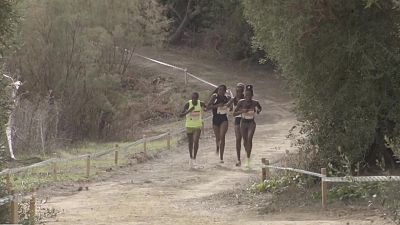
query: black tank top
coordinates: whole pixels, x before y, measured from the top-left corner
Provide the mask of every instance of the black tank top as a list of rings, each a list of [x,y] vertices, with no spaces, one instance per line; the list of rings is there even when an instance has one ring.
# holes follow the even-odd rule
[[[222,104],[228,103],[228,102],[230,98],[229,98],[226,96],[221,96],[217,95],[217,96],[213,104],[214,105],[218,105],[216,104],[224,103]],[[214,116],[216,115],[220,115],[218,114],[217,113],[217,108],[214,108],[212,111]]]

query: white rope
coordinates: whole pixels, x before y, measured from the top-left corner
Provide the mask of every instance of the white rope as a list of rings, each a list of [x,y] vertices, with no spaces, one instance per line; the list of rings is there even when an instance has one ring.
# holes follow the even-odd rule
[[[146,141],[152,141],[160,139],[168,135],[168,133],[165,133],[155,136],[147,138],[146,137]]]
[[[363,182],[399,182],[400,180],[400,176],[359,176],[355,177],[351,176],[346,176],[348,177],[323,177],[322,180],[326,182],[335,182],[344,183]]]
[[[99,152],[94,153],[89,156],[92,158],[98,158],[100,157],[108,154],[115,151],[117,149],[115,148],[111,148],[113,149],[106,150]]]
[[[14,195],[9,195],[2,198],[0,198],[0,206],[2,206],[9,203],[14,200],[18,202],[30,200],[31,199],[31,195],[24,196],[21,194],[16,194],[13,196]]]
[[[200,81],[213,87],[217,88],[218,86],[201,78],[198,77],[188,72],[187,75],[192,77]]]
[[[8,169],[4,169],[4,170],[0,172],[0,176],[2,176],[8,174],[13,174],[24,171],[30,169],[34,168],[39,167],[45,166],[53,162],[56,159],[51,159],[37,163],[24,167],[14,168]]]
[[[0,198],[0,206],[4,205],[12,201],[13,197],[14,196],[8,195],[10,196],[6,196],[2,198]]]
[[[343,183],[364,182],[399,182],[400,180],[400,176],[360,176],[332,177],[328,177],[324,175],[317,173],[304,170],[291,168],[274,166],[268,165],[263,165],[263,168],[269,168],[281,170],[293,171],[299,173],[305,174],[321,178],[323,182],[339,182]]]
[[[321,178],[325,177],[324,176],[324,175],[317,173],[304,170],[292,168],[288,168],[275,166],[269,165],[263,165],[264,168],[269,168],[281,170],[293,171],[299,173],[305,174]]]
[[[211,86],[215,88],[219,87],[218,86],[199,77],[191,73],[187,72],[187,69],[183,68],[164,62],[154,59],[148,57],[135,53],[133,54],[142,58],[146,59],[159,64],[173,68],[178,70],[185,71],[187,75],[202,82]],[[232,95],[232,93],[229,89],[230,95]]]
[[[77,160],[84,158],[86,158],[91,154],[86,154],[82,155],[79,155],[74,157],[66,158],[58,158],[53,161],[55,162],[67,162]]]
[[[186,70],[183,68],[178,67],[164,62],[153,59],[136,53],[133,54],[142,58],[146,59],[159,64],[170,67],[176,69],[184,71]]]

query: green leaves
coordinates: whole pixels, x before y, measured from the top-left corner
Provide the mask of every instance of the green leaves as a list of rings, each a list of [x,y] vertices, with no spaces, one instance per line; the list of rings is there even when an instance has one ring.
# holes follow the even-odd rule
[[[321,1],[307,0],[300,3],[296,1],[256,0],[244,0],[246,15],[255,30],[256,42],[265,49],[269,57],[277,61],[296,101],[296,110],[298,118],[303,122],[303,130],[315,143],[321,150],[321,159],[323,163],[336,162],[340,165],[341,153],[346,155],[351,164],[364,159],[369,154],[369,150],[376,139],[377,132],[390,132],[382,128],[378,130],[381,124],[389,120],[396,124],[400,123],[400,112],[398,107],[393,107],[400,98],[400,90],[398,86],[400,78],[397,74],[400,70],[399,57],[400,46],[398,24],[400,20],[400,12],[396,10],[393,2],[376,0],[368,1],[361,0],[355,1]],[[343,153],[337,151],[337,146],[342,146]],[[380,151],[373,148],[372,151]]]

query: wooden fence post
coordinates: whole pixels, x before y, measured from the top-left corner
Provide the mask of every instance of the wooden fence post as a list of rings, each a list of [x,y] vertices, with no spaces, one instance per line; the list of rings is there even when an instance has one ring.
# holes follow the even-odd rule
[[[322,201],[322,205],[324,209],[327,207],[327,184],[322,178],[321,180],[321,193]],[[321,175],[325,177],[326,177],[327,174],[326,169],[327,168],[321,168]]]
[[[12,198],[13,198],[10,203],[10,219],[11,224],[17,224],[19,223],[18,212],[18,202],[17,195],[16,195],[14,190],[11,190]]]
[[[143,149],[145,154],[147,154],[147,141],[145,133],[143,136]]]
[[[187,68],[184,68],[185,80],[185,86],[189,85],[188,84],[188,79]]]
[[[89,178],[90,174],[90,159],[91,161],[90,157],[91,159],[90,155],[88,155],[86,161],[86,177]]]
[[[11,193],[12,189],[11,176],[9,173],[7,173],[6,178],[6,189],[8,193]]]
[[[285,151],[284,162],[284,167],[287,168],[288,168],[289,164],[289,150],[287,150]],[[287,175],[288,174],[288,170],[285,170],[285,174]]]
[[[55,162],[52,163],[53,172],[53,176],[54,180],[57,180],[57,163]]]
[[[114,158],[115,164],[115,166],[118,166],[118,164],[119,152],[117,148],[114,153],[115,158],[114,156],[115,160]]]
[[[298,165],[301,166],[303,162],[304,154],[303,155],[303,150],[300,149],[298,153]]]
[[[167,144],[168,150],[171,150],[171,133],[169,129],[168,128],[167,137]]]
[[[266,159],[264,158],[261,159],[262,167],[262,174],[261,178],[263,183],[266,179],[267,177],[267,171],[266,173],[267,168],[265,167],[266,163]]]
[[[30,200],[29,212],[29,216],[30,224],[33,225],[35,224],[36,212],[36,194],[34,188],[32,191],[32,196]]]

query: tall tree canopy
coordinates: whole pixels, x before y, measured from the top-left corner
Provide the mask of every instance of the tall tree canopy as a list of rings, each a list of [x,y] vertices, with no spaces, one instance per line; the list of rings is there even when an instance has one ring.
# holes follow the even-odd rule
[[[279,64],[283,75],[287,80],[297,104],[297,115],[302,124],[302,131],[311,145],[319,147],[319,157],[325,162],[338,163],[341,157],[346,156],[351,163],[362,161],[367,163],[366,166],[374,166],[376,160],[380,160],[384,157],[386,163],[393,163],[391,152],[385,145],[385,138],[399,138],[400,108],[400,44],[399,33],[400,11],[395,1],[377,0],[315,0],[293,1],[267,0],[243,0],[246,15],[255,30],[255,43],[267,51],[268,56]]]

